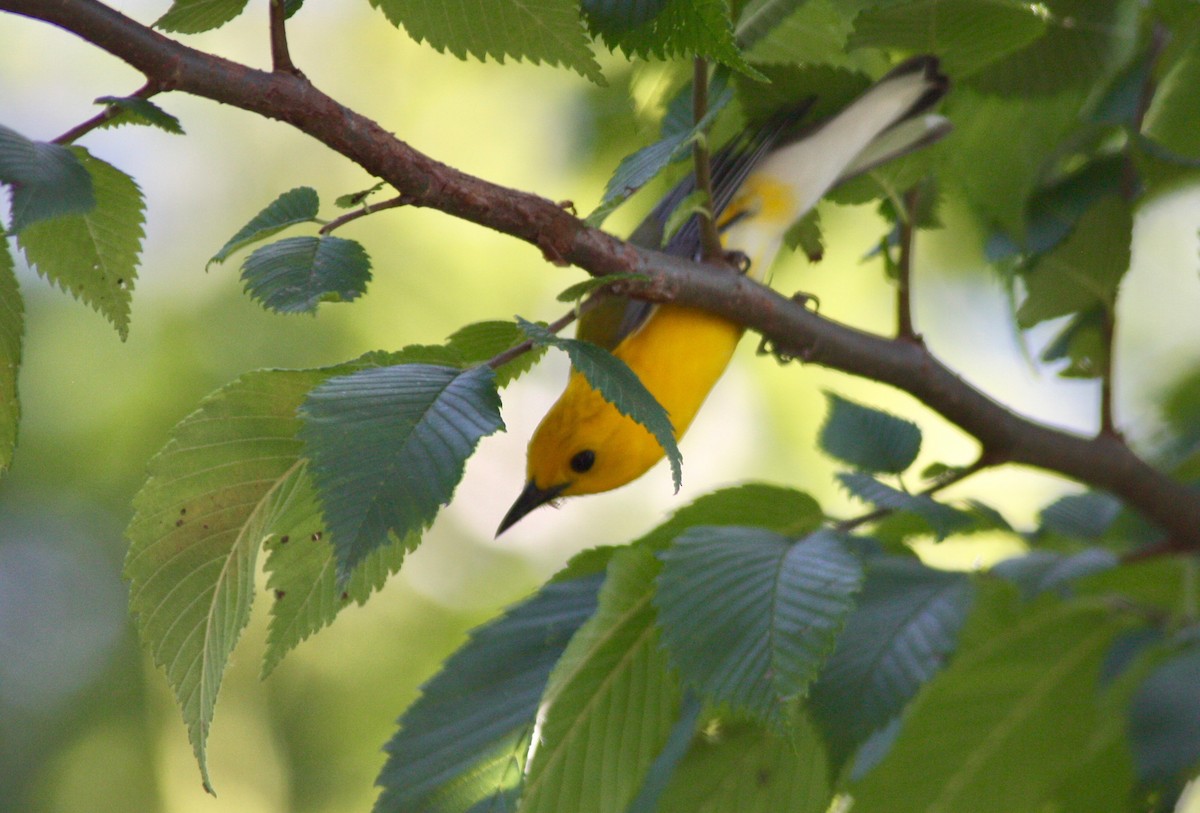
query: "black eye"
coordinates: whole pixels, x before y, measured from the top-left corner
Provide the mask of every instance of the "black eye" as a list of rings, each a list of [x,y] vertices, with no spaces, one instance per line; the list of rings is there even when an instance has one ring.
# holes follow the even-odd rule
[[[595,462],[595,453],[591,450],[584,450],[574,455],[571,459],[569,464],[572,470],[578,473],[584,473],[590,470]]]

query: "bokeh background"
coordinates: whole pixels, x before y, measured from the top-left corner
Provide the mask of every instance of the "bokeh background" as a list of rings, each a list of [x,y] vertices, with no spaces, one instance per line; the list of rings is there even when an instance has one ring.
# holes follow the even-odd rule
[[[123,530],[148,460],[202,396],[249,369],[333,364],[372,349],[440,341],[464,322],[497,318],[553,319],[562,312],[553,295],[584,274],[548,266],[530,246],[428,210],[393,210],[357,222],[342,233],[367,245],[375,270],[368,296],[353,305],[323,305],[317,317],[269,315],[242,294],[236,259],[206,271],[205,262],[233,232],[278,194],[299,184],[316,187],[331,218],[333,197],[372,185],[364,172],[287,127],[205,101],[171,94],[155,100],[183,121],[186,137],[132,127],[91,133],[80,143],[136,178],[147,199],[146,238],[129,339],[122,343],[107,322],[18,263],[28,322],[19,387],[24,413],[16,462],[0,484],[0,811],[326,812],[367,810],[393,722],[468,629],[529,592],[580,549],[632,539],[690,500],[717,486],[761,479],[811,491],[835,515],[862,511],[832,486],[833,464],[813,449],[828,389],[916,419],[926,433],[921,462],[964,464],[973,459],[974,444],[905,395],[841,375],[756,357],[751,337],[684,442],[684,488],[676,496],[663,466],[623,490],[538,511],[496,542],[491,532],[522,484],[524,443],[565,378],[566,360],[552,356],[503,394],[507,432],[483,441],[455,498],[398,575],[364,607],[347,608],[335,624],[295,650],[266,683],[257,679],[267,617],[261,601],[224,683],[208,749],[217,799],[205,794],[167,683],[140,648],[127,611]],[[491,180],[592,209],[616,160],[652,138],[666,73],[653,65],[632,70],[608,59],[609,88],[595,88],[573,74],[547,67],[466,63],[414,43],[364,3],[309,0],[289,28],[294,59],[317,85],[433,157]],[[1097,425],[1095,384],[1063,381],[1031,361],[1055,327],[1019,337],[1011,326],[1009,296],[979,256],[982,236],[952,201],[943,212],[945,228],[920,239],[916,277],[916,319],[930,346],[974,383],[1023,413],[1086,433]],[[1133,441],[1152,446],[1161,427],[1155,404],[1178,377],[1200,366],[1200,294],[1196,241],[1200,192],[1185,189],[1145,207],[1137,223],[1133,268],[1123,288],[1118,329],[1118,418]],[[142,84],[137,73],[67,33],[9,15],[0,15],[0,122],[31,138],[50,139],[93,114],[96,96],[128,94]],[[871,329],[891,330],[892,298],[878,263],[861,260],[883,228],[870,209],[824,209],[828,251],[819,266],[793,256],[778,263],[773,282],[781,290],[815,292],[824,314]],[[987,499],[1020,529],[1033,526],[1039,507],[1074,486],[1043,474],[1005,468],[972,479],[955,493]],[[242,19],[187,43],[256,66],[269,63],[264,3],[254,3]],[[922,546],[922,556],[945,567],[982,567],[1021,549],[1011,537],[980,536],[967,542]],[[166,10],[166,0],[124,0],[119,8],[147,24]],[[611,219],[613,230],[627,230],[648,199]]]

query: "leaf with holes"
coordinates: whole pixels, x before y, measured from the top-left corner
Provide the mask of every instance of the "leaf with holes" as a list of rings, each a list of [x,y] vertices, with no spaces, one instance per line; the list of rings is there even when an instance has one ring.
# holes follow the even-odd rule
[[[757,528],[697,526],[684,532],[661,555],[663,567],[655,600],[665,645],[686,684],[696,687],[711,703],[726,703],[776,725],[786,718],[784,705],[805,694],[834,645],[835,639],[851,612],[863,577],[862,566],[835,533],[820,530],[798,540]]]
[[[131,302],[143,237],[144,205],[141,190],[129,176],[105,162],[93,157],[81,148],[71,148],[72,152],[91,177],[97,205],[86,213],[65,215],[30,225],[18,237],[19,244],[38,272],[102,314],[117,330],[123,340],[128,336]]]
[[[221,678],[234,644],[249,618],[258,549],[305,493],[296,408],[308,391],[331,373],[318,371],[267,371],[248,374],[204,400],[199,409],[173,429],[168,444],[150,462],[147,480],[134,499],[135,514],[126,533],[130,542],[124,571],[131,584],[130,602],[142,638],[175,691],[206,786],[209,782],[204,752]]]
[[[341,610],[353,602],[361,606],[373,592],[381,588],[389,576],[399,571],[407,553],[414,549],[421,540],[415,535],[384,545],[371,553],[358,565],[345,586],[339,585],[336,573],[336,559],[310,479],[305,469],[286,511],[276,518],[271,536],[265,543],[268,593],[272,598],[266,648],[261,672],[265,679],[291,649],[333,621]]]

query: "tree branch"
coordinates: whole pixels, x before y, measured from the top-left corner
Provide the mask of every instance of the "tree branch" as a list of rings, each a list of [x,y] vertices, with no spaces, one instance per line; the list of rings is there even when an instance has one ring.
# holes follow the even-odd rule
[[[262,72],[182,45],[93,0],[0,0],[0,8],[58,25],[129,63],[164,88],[190,93],[289,123],[398,189],[412,205],[434,208],[536,245],[551,262],[574,264],[597,276],[623,272],[644,274],[648,281],[621,283],[627,294],[654,301],[670,301],[701,308],[759,332],[781,352],[803,360],[886,383],[909,393],[976,438],[987,461],[1019,463],[1056,472],[1116,495],[1162,529],[1182,548],[1200,550],[1200,499],[1194,491],[1154,470],[1114,436],[1081,437],[1021,417],[968,384],[919,343],[883,338],[823,318],[761,284],[719,268],[633,246],[588,226],[549,199],[499,186],[453,169],[411,148],[371,120],[339,104],[299,75]]]
[[[74,127],[52,140],[54,144],[70,144],[115,117],[121,114],[121,109],[115,105],[109,104],[98,114]],[[132,94],[131,98],[149,99],[161,90],[154,81],[149,81]]]

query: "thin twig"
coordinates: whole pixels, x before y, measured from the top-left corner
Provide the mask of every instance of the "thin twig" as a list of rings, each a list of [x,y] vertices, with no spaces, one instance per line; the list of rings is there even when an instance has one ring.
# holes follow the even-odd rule
[[[269,0],[269,17],[270,39],[273,69],[277,72],[287,73],[298,76],[303,76],[302,72],[294,65],[291,58],[286,33],[286,18],[284,4],[284,0]]]
[[[899,255],[897,267],[897,338],[918,342],[919,338],[915,331],[912,315],[911,288],[912,253],[915,225],[915,214],[919,197],[919,187],[915,186],[907,191],[903,198],[903,211],[896,213],[899,219],[900,238]]]
[[[109,104],[99,113],[62,134],[53,140],[53,143],[62,145],[70,144],[123,112],[118,106]],[[157,94],[162,89],[156,80],[150,80],[128,97],[147,99]]]
[[[374,204],[366,204],[359,208],[342,215],[328,222],[319,230],[319,234],[326,235],[331,233],[345,224],[382,210],[401,207],[411,203],[403,194],[394,198]]]
[[[1102,335],[1101,361],[1100,424],[1099,432],[1103,435],[1117,438],[1121,437],[1117,429],[1114,414],[1114,375],[1113,352],[1115,344],[1115,314],[1112,309],[1105,308],[1102,317],[1101,331]]]
[[[487,366],[494,370],[531,350],[534,346],[534,342],[529,339],[498,354],[487,362]],[[557,333],[573,322],[581,314],[581,309],[573,308],[567,313],[547,326],[547,330],[553,333]]]
[[[700,133],[693,143],[694,172],[697,189],[704,194],[704,208],[698,213],[702,256],[703,261],[718,262],[724,255],[719,233],[713,218],[714,205],[711,175],[710,153],[707,144],[707,133]],[[693,121],[698,124],[707,113],[708,99],[708,68],[706,59],[698,58],[694,60],[693,83]]]
[[[931,496],[948,487],[960,482],[973,475],[1000,462],[991,458],[986,453],[981,455],[975,462],[965,467],[948,471],[934,483],[922,491],[918,492],[917,496]],[[859,516],[840,521],[834,524],[835,531],[848,532],[863,525],[878,521],[894,513],[898,509],[888,508],[877,508]]]

